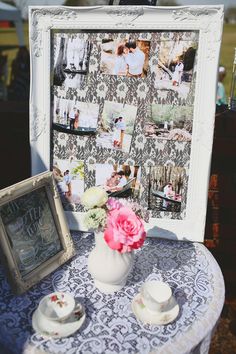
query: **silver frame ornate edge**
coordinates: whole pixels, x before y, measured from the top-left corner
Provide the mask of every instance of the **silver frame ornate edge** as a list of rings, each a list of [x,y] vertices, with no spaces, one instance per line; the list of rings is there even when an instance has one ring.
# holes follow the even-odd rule
[[[57,188],[52,172],[45,172],[3,189],[0,193],[0,207],[18,198],[34,191],[45,186],[49,205],[53,216],[52,222],[55,224],[62,247],[62,250],[30,272],[23,277],[19,270],[16,259],[12,250],[4,223],[0,214],[0,235],[1,233],[0,244],[1,252],[3,255],[3,260],[6,267],[8,277],[14,291],[18,294],[23,293],[68,260],[75,254],[74,246],[67,223]]]

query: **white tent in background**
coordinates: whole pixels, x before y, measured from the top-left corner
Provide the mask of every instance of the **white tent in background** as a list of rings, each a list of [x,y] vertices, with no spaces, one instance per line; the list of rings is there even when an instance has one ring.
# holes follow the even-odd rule
[[[63,5],[65,2],[65,0],[14,0],[14,2],[18,9],[20,9],[22,18],[26,20],[27,18],[28,20],[28,6],[47,6],[45,5],[58,6]]]
[[[20,10],[13,6],[2,2],[0,2],[0,21],[10,21],[14,22],[15,25],[18,38],[19,46],[23,46],[25,45],[24,38],[23,25],[21,17],[21,13]]]

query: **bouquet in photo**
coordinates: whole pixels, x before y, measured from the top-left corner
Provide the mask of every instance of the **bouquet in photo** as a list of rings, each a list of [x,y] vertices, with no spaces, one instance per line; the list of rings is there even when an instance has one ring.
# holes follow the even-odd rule
[[[85,215],[84,223],[88,230],[97,231],[104,231],[104,238],[109,247],[122,253],[129,252],[142,246],[146,237],[146,232],[144,228],[143,214],[144,212],[138,203],[131,203],[125,200],[109,197],[103,188],[99,187],[91,187],[85,191],[81,199],[83,206],[88,210]]]

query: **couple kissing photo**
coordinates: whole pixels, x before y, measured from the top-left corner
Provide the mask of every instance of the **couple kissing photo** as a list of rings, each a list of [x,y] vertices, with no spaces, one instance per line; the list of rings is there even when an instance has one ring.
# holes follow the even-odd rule
[[[131,39],[122,41],[117,39],[103,39],[102,41],[101,48],[102,52],[101,57],[100,71],[104,74],[123,76],[138,78],[146,77],[147,75],[150,45],[150,41],[139,40],[135,40]]]

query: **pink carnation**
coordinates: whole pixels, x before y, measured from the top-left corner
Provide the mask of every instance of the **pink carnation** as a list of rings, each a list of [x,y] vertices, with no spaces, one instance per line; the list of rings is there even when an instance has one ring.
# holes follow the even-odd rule
[[[107,222],[107,227],[104,233],[104,238],[111,249],[117,250],[122,253],[129,252],[142,246],[146,237],[146,233],[144,229],[143,221],[129,208],[124,206],[118,209],[114,209],[109,212]]]

